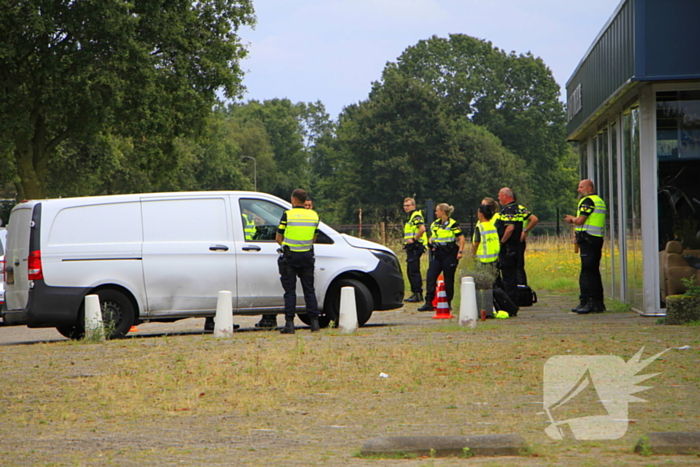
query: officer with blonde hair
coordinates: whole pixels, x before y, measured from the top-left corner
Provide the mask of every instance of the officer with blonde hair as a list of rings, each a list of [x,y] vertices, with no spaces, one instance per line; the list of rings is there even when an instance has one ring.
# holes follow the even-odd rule
[[[465,239],[457,221],[450,217],[455,208],[445,203],[437,204],[435,212],[436,219],[430,226],[429,246],[433,252],[433,257],[430,263],[427,275],[426,301],[424,305],[420,307],[417,311],[434,311],[432,304],[436,291],[436,285],[439,274],[443,273],[447,298],[450,308],[454,293],[455,274],[459,261],[463,256]]]

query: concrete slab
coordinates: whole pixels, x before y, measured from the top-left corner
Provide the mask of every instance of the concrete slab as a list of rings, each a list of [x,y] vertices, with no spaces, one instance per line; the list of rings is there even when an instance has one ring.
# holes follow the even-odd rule
[[[464,457],[479,456],[517,456],[527,449],[528,445],[523,437],[517,434],[501,434],[497,435],[455,436],[412,436],[380,437],[371,439],[366,442],[361,451],[362,455],[373,456],[409,454],[420,456],[447,457],[456,456]]]
[[[635,447],[635,452],[639,453],[658,454],[668,454],[672,455],[679,454],[700,455],[700,432],[653,432],[644,436],[640,439]]]

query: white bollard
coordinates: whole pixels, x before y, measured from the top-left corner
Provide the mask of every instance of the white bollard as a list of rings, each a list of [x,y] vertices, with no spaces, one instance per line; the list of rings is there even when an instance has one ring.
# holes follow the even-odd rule
[[[99,296],[95,294],[85,296],[85,337],[89,339],[104,340],[105,336],[102,315],[100,307],[100,303]]]
[[[218,293],[216,314],[214,319],[215,323],[213,335],[216,338],[228,337],[232,335],[234,329],[232,311],[232,293],[229,291],[219,291]]]
[[[472,329],[477,328],[478,318],[478,313],[476,299],[476,291],[473,277],[466,277],[462,279],[461,288],[461,297],[459,323],[463,326],[467,326]],[[470,280],[464,280],[466,279],[472,279]]]
[[[339,322],[338,324],[341,331],[345,333],[351,333],[357,330],[358,326],[357,313],[355,297],[355,287],[347,286],[341,288],[341,293],[339,313]]]

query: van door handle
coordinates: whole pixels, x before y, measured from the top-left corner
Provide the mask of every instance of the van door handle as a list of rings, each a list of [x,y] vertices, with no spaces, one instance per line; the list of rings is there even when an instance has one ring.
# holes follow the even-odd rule
[[[210,252],[211,251],[216,251],[220,250],[224,251],[228,251],[228,246],[224,245],[213,245],[209,247]]]
[[[244,251],[260,251],[261,249],[262,248],[256,245],[246,245],[242,247],[243,252]]]

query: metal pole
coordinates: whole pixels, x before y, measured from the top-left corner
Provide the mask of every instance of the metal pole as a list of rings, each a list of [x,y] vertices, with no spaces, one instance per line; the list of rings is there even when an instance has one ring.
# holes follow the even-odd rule
[[[257,191],[257,163],[256,158],[249,156],[241,156],[242,159],[249,159],[253,160],[254,164],[254,191]]]
[[[426,203],[427,204],[426,215],[427,222],[426,224],[426,228],[428,236],[430,236],[430,227],[435,219],[434,208],[435,204],[433,200],[429,199]],[[433,253],[431,249],[428,249],[428,253],[429,263],[433,258]]]
[[[362,230],[363,226],[362,219],[362,208],[359,208],[358,217],[359,223],[358,234],[358,238],[362,238]]]

